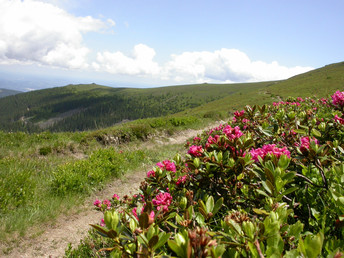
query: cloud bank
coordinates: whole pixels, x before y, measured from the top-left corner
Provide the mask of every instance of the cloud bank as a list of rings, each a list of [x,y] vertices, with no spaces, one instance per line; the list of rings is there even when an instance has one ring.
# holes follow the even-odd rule
[[[65,68],[85,68],[88,66],[86,57],[90,51],[87,47],[83,45],[83,38],[82,34],[92,31],[98,31],[109,25],[113,27],[114,21],[104,22],[91,16],[81,17],[76,17],[57,7],[51,4],[37,1],[29,0],[19,1],[21,0],[0,0],[0,64],[7,64],[18,63],[27,64],[34,63]]]
[[[284,79],[314,69],[310,67],[285,67],[276,62],[267,63],[263,61],[253,61],[243,52],[237,49],[224,48],[214,51],[184,52],[180,54],[172,54],[166,63],[160,64],[154,60],[156,53],[154,49],[144,44],[138,44],[134,46],[131,55],[126,55],[119,51],[114,52],[106,51],[97,52],[94,60],[89,61],[92,50],[84,44],[84,35],[89,32],[101,32],[116,25],[112,19],[99,20],[90,16],[77,17],[54,5],[55,0],[46,1],[24,0],[0,0],[0,64],[35,64],[50,67],[57,67],[67,69],[77,69],[84,71],[106,72],[110,74],[152,79],[163,82],[174,83],[231,82],[249,82]]]
[[[212,52],[207,51],[195,52],[184,52],[178,55],[171,55],[171,60],[164,64],[160,65],[153,60],[155,54],[155,50],[143,44],[139,44],[134,47],[133,56],[126,56],[120,52],[111,53],[109,52],[98,53],[97,60],[93,63],[93,67],[98,71],[105,71],[114,74],[120,74],[135,75],[169,81],[173,81],[183,83],[221,82],[251,82],[286,79],[293,76],[314,69],[311,67],[287,67],[280,65],[276,61],[269,63],[261,61],[253,61],[243,52],[239,50],[223,48]]]

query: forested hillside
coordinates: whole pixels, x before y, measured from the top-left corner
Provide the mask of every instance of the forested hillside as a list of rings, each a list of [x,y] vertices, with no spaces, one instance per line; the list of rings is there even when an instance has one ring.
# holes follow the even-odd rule
[[[102,86],[94,84],[86,85],[73,85],[29,92],[8,97],[0,100],[0,118],[1,122],[0,129],[7,131],[17,131],[22,130],[31,132],[44,130],[48,129],[52,131],[72,131],[94,129],[107,127],[126,120],[133,120],[143,118],[164,116],[199,106],[238,92],[247,88],[254,89],[268,85],[270,82],[246,84],[208,84],[177,86],[145,89],[121,88],[114,88]]]

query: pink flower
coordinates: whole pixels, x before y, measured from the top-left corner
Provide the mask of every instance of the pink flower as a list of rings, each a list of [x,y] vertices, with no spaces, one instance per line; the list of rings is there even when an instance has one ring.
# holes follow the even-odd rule
[[[111,202],[110,201],[106,199],[107,200],[105,200],[101,203],[104,204],[108,207],[106,208],[109,209],[111,208]]]
[[[215,130],[216,131],[222,130],[223,126],[221,123],[219,126],[212,129],[208,132],[208,135],[212,134]]]
[[[150,224],[154,222],[155,215],[154,211],[151,211],[149,215],[149,220]],[[137,207],[134,207],[132,211],[133,214],[138,221],[139,219],[139,217],[137,213]],[[144,211],[145,205],[144,205],[141,210],[141,214]]]
[[[194,137],[193,142],[197,142],[201,140],[201,138],[199,137]]]
[[[187,175],[183,175],[185,176],[180,176],[177,181],[176,184],[178,187],[180,184],[184,184],[185,183],[187,179]]]
[[[96,199],[93,204],[95,206],[100,208],[101,206],[101,201],[97,199]]]
[[[220,136],[218,135],[213,136],[215,137],[209,136],[209,137],[205,146],[207,149],[209,148],[211,144],[218,144],[218,143]]]
[[[237,126],[233,128],[229,125],[228,125],[223,129],[223,133],[225,133],[225,134],[229,140],[233,140],[242,136],[244,134],[239,130],[241,129]]]
[[[133,215],[135,216],[137,220],[139,219],[137,213],[137,207],[134,207],[132,211]]]
[[[344,119],[339,117],[338,115],[335,115],[334,120],[338,122],[339,122],[339,123],[344,125]]]
[[[297,97],[297,100],[300,102],[304,102],[304,101],[301,97]]]
[[[336,107],[342,108],[344,105],[344,92],[337,91],[330,97],[332,97],[332,101],[333,105],[338,106]]]
[[[153,205],[157,206],[157,209],[158,211],[162,209],[164,211],[162,212],[167,212],[170,205],[172,201],[172,197],[171,194],[167,193],[161,192],[152,200]]]
[[[101,227],[105,227],[105,223],[104,218],[102,218],[100,224]]]
[[[116,194],[114,194],[112,198],[118,200],[121,198]]]
[[[307,150],[309,150],[311,140],[312,141],[314,141],[318,146],[319,144],[319,143],[317,139],[313,137],[312,139],[308,136],[303,136],[305,137],[301,137],[300,142],[301,140],[301,145],[300,149],[302,153],[303,152]],[[295,143],[296,146],[300,146],[300,144],[299,143]]]
[[[234,115],[236,118],[243,116],[245,112],[246,111],[242,110],[239,112],[240,111],[236,111],[235,110]]]
[[[193,156],[198,157],[202,156],[203,150],[202,146],[199,146],[193,145],[189,148],[188,153],[189,154]]]
[[[252,159],[256,161],[254,162],[258,162],[259,161],[258,157],[260,157],[263,159],[264,159],[266,155],[270,154],[274,155],[279,158],[282,155],[287,155],[290,159],[290,153],[286,147],[280,148],[276,147],[276,145],[274,144],[267,144],[269,145],[265,145],[261,148],[253,149],[250,151],[251,156],[252,154]]]
[[[155,177],[155,171],[153,170],[151,170],[147,172],[147,177]]]
[[[164,160],[162,163],[160,162],[156,164],[156,165],[162,169],[166,169],[168,171],[176,172],[176,167],[174,163],[172,161],[168,160]]]

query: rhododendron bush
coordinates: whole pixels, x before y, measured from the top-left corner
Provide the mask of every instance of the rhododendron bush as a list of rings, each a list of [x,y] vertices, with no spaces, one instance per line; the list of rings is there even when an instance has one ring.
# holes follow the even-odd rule
[[[111,200],[96,200],[94,204],[97,209],[104,213],[104,219],[93,226],[100,235],[112,239],[112,245],[102,250],[111,253],[111,257],[149,257],[158,256],[199,257],[343,257],[344,235],[344,132],[343,118],[344,93],[337,90],[329,99],[292,98],[271,105],[247,107],[243,110],[235,112],[232,120],[198,136],[186,144],[187,150],[184,156],[176,155],[174,159],[160,162],[148,172],[137,193],[132,196],[119,196],[115,194]]]

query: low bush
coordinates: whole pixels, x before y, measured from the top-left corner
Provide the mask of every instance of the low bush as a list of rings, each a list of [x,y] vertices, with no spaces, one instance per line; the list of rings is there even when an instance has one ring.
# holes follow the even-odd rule
[[[223,124],[194,138],[192,143],[188,144],[188,153],[183,157],[177,154],[173,160],[165,160],[149,171],[137,194],[130,197],[120,197],[115,194],[110,200],[97,201],[93,204],[105,216],[101,222],[92,226],[100,235],[107,238],[108,247],[101,249],[114,257],[147,257],[169,255],[183,257],[343,257],[344,235],[344,113],[344,92],[337,91],[330,99],[291,98],[284,102],[274,103],[270,106],[247,106],[244,110],[235,112],[233,120],[227,124]]]

